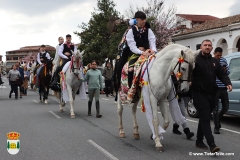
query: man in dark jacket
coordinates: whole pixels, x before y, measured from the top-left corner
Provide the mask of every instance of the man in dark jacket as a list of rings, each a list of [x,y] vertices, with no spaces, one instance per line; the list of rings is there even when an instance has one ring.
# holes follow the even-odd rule
[[[22,83],[24,79],[24,72],[23,68],[20,67],[20,62],[16,62],[16,69],[20,72],[21,78],[21,84],[19,85],[20,93],[20,98],[22,98],[23,90]]]
[[[205,135],[205,137],[212,153],[218,152],[221,149],[215,145],[214,138],[211,130],[210,121],[210,117],[213,110],[216,105],[214,99],[218,88],[216,84],[216,77],[224,83],[230,92],[232,89],[231,82],[224,70],[221,66],[218,60],[212,57],[210,53],[213,49],[211,40],[204,40],[201,45],[201,52],[196,56],[195,63],[195,67],[192,74],[192,81],[193,101],[195,106],[199,114],[199,121],[198,125],[197,136],[196,147],[206,150],[209,148],[203,143],[203,139]]]

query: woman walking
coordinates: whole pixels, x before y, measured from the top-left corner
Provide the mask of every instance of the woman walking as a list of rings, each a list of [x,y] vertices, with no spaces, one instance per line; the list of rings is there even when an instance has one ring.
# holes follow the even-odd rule
[[[97,68],[97,64],[95,60],[94,59],[91,63],[91,69],[88,70],[85,76],[84,82],[85,81],[89,82],[88,83],[88,94],[89,98],[88,105],[88,116],[91,116],[91,109],[93,98],[94,97],[95,97],[96,107],[96,116],[97,118],[101,118],[102,116],[100,113],[100,104],[99,102],[100,90],[102,94],[103,93],[102,86],[102,75],[100,70],[96,69]]]
[[[13,69],[9,71],[8,76],[6,76],[10,79],[9,80],[11,86],[11,90],[9,94],[9,98],[11,98],[11,96],[12,90],[15,94],[15,99],[18,99],[18,80],[22,79],[21,78],[20,72],[15,68],[17,68],[16,65],[13,65]]]

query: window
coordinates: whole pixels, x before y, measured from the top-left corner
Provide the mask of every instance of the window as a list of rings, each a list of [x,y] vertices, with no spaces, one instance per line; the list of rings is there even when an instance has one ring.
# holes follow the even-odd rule
[[[230,70],[230,72],[229,76],[230,80],[237,81],[235,80],[240,80],[240,64],[239,66],[240,62],[240,58],[235,58],[231,59],[229,66]]]
[[[11,57],[7,57],[7,60],[11,60],[12,58]]]
[[[13,57],[13,60],[18,60],[18,57]]]

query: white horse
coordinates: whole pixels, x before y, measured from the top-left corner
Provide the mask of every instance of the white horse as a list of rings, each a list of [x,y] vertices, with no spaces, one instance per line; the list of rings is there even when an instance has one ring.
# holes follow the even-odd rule
[[[150,69],[146,71],[149,76],[149,80],[148,85],[150,96],[150,102],[152,109],[153,121],[154,131],[156,136],[155,141],[157,151],[163,151],[163,148],[160,142],[160,137],[158,132],[158,128],[159,124],[157,107],[159,106],[164,119],[163,128],[166,129],[169,124],[169,118],[168,113],[169,113],[167,96],[169,95],[172,85],[169,79],[172,72],[177,70],[182,73],[181,79],[187,80],[189,75],[188,70],[189,72],[189,64],[192,64],[194,60],[194,53],[188,48],[184,46],[175,44],[172,44],[167,46],[162,50],[156,54],[156,57]],[[123,107],[121,101],[120,95],[119,94],[118,103],[119,125],[119,136],[124,139],[125,135],[122,123],[122,117]],[[134,126],[134,130],[133,134],[135,139],[139,139],[140,137],[138,130],[138,126],[136,118],[136,113],[138,101],[132,105],[132,111]],[[187,92],[189,89],[189,81],[182,81],[180,90],[183,92]],[[183,57],[185,61],[181,63],[178,63],[180,57]]]
[[[63,77],[67,77],[65,79],[66,83],[69,100],[70,106],[70,114],[71,118],[75,118],[74,110],[73,107],[76,93],[80,86],[82,82],[79,80],[82,79],[82,73],[80,73],[80,68],[82,57],[83,52],[80,53],[80,52],[78,49],[76,53],[72,52],[73,56],[71,61],[72,65],[70,65],[66,71],[65,76]],[[61,92],[55,92],[55,96],[58,98],[59,102],[60,112],[63,112],[63,107],[65,104],[66,103],[62,101]],[[62,87],[61,91],[63,89]]]

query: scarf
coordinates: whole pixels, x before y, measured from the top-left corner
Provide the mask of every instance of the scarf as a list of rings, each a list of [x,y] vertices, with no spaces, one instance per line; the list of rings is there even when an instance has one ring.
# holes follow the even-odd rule
[[[69,49],[71,45],[73,45],[75,44],[71,42],[69,43],[65,42],[64,44],[66,44]]]

